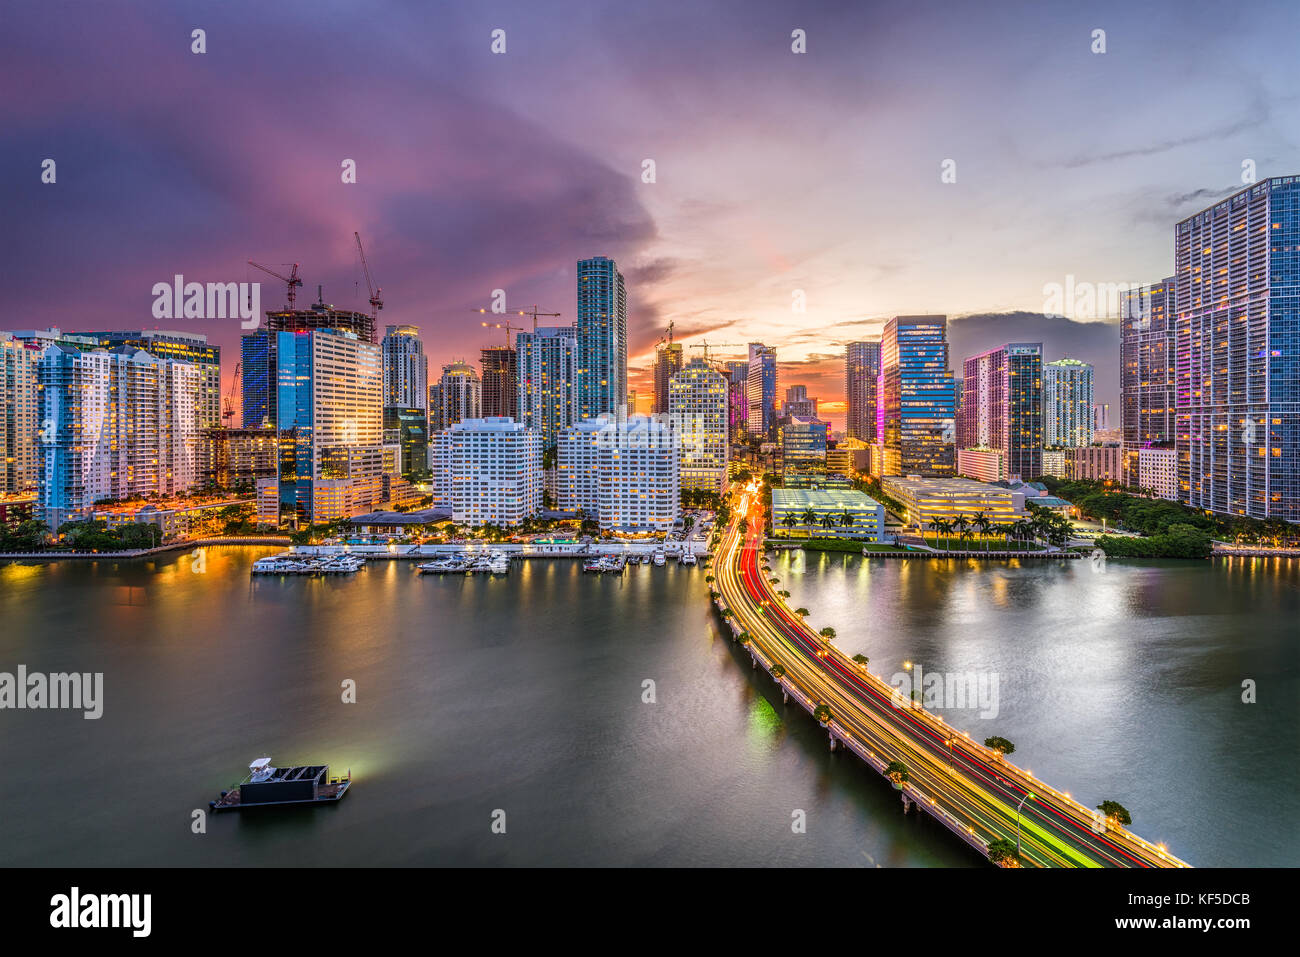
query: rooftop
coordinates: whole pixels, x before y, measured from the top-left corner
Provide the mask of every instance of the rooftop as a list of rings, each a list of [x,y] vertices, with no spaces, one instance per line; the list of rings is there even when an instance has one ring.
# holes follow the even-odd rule
[[[846,507],[875,509],[880,503],[864,493],[853,489],[797,489],[777,488],[772,490],[772,508],[827,508],[842,509]]]

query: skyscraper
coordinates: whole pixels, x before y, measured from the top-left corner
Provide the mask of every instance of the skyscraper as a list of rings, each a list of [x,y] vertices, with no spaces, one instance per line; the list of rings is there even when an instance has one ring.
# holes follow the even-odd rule
[[[669,379],[668,411],[680,434],[682,453],[680,468],[680,488],[721,493],[725,484],[728,458],[728,380],[703,358],[698,356],[693,358]]]
[[[481,349],[482,416],[486,418],[497,417],[515,417],[518,412],[518,371],[516,350],[508,346],[492,346]]]
[[[797,417],[807,419],[816,419],[818,400],[814,397],[809,397],[807,393],[807,387],[803,385],[796,385],[786,389],[786,398],[782,413],[782,418]]]
[[[576,382],[578,363],[578,341],[574,327],[542,327],[532,332],[519,332],[516,338],[518,376],[517,420],[540,433],[544,449],[554,448],[560,431],[576,421]]]
[[[440,403],[439,418],[441,428],[445,429],[464,419],[481,419],[482,398],[481,382],[474,368],[463,361],[458,360],[443,367],[439,385],[439,399]]]
[[[1120,355],[1121,359],[1120,410],[1123,445],[1126,451],[1148,446],[1159,447],[1173,444],[1175,431],[1175,326],[1173,309],[1174,277],[1130,291],[1125,303],[1121,319]]]
[[[0,333],[0,495],[31,491],[36,487],[38,476],[36,452],[36,444],[40,426],[38,416],[37,366],[40,354],[6,333]]]
[[[958,449],[988,449],[1006,454],[1006,475],[1030,481],[1042,475],[1042,451],[1044,440],[1043,415],[1044,387],[1041,343],[1009,343],[966,359],[964,363],[962,407],[957,443]]]
[[[280,516],[304,524],[344,517],[367,510],[383,499],[383,479],[386,471],[382,415],[383,378],[380,346],[360,339],[355,333],[330,328],[276,335],[278,428],[280,435]]]
[[[578,343],[577,396],[579,417],[593,417],[602,413],[616,413],[626,404],[627,384],[627,305],[624,279],[613,260],[603,256],[578,261],[577,267],[577,318],[576,327]]]
[[[1090,445],[1092,440],[1092,410],[1094,386],[1094,371],[1092,365],[1075,359],[1064,358],[1046,364],[1043,368],[1044,383],[1045,445],[1053,447],[1080,447]]]
[[[1265,179],[1178,223],[1175,228],[1176,441],[1180,486],[1186,505],[1216,513],[1300,521],[1300,175]]]
[[[880,371],[880,357],[881,343],[877,340],[849,342],[846,348],[846,387],[847,409],[846,428],[848,437],[870,443],[878,441],[876,431],[877,384]]]
[[[760,343],[750,343],[747,367],[747,433],[753,437],[761,437],[766,441],[775,440],[776,418],[777,365],[775,349]]]
[[[44,520],[54,529],[66,521],[87,516],[93,504],[103,499],[174,494],[192,489],[199,481],[199,426],[203,376],[194,364],[159,358],[142,350],[126,347],[83,351],[64,345],[52,345],[43,352],[36,371],[40,390],[38,417],[42,425],[39,441],[38,504]]]
[[[955,470],[954,436],[955,432],[953,379],[949,366],[946,315],[896,316],[886,323],[881,342],[881,368],[878,425],[883,454],[882,470],[884,475],[952,476]]]
[[[741,361],[725,362],[729,384],[728,394],[729,398],[728,437],[730,442],[736,442],[746,427],[748,411],[747,388],[747,377],[748,363]]]
[[[410,325],[388,325],[381,345],[382,353],[384,406],[426,410],[427,395],[428,361],[423,349],[418,327]]]
[[[670,378],[683,367],[683,349],[681,344],[668,342],[657,345],[653,370],[654,390],[653,413],[664,413],[669,411]]]

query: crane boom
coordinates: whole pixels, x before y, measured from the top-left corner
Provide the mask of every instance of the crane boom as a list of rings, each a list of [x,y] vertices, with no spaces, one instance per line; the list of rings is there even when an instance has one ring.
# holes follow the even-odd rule
[[[383,308],[382,290],[375,287],[365,254],[361,238],[358,231],[354,231],[355,240],[359,251],[364,273],[367,283],[369,294],[369,302],[372,308],[372,317],[377,318],[377,312]]]
[[[249,259],[247,263],[266,273],[287,283],[287,294],[289,311],[294,311],[296,298],[295,288],[304,285],[298,274],[299,263],[285,264],[293,266],[289,276],[285,276],[267,266]]]

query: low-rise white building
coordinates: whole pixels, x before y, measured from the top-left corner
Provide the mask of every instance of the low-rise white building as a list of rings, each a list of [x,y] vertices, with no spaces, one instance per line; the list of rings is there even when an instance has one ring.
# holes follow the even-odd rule
[[[1137,451],[1137,475],[1130,477],[1129,484],[1150,490],[1163,499],[1177,501],[1179,497],[1177,470],[1177,451],[1171,448],[1142,448]]]

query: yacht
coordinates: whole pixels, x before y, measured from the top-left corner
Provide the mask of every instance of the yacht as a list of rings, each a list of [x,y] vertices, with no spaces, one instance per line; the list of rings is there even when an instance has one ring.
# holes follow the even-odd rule
[[[695,555],[689,551],[683,551],[679,557],[679,564],[683,565],[692,566],[698,564]]]
[[[664,566],[666,561],[665,556],[662,552],[656,552],[653,556],[653,564],[658,567]]]

